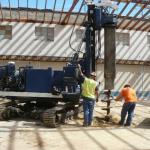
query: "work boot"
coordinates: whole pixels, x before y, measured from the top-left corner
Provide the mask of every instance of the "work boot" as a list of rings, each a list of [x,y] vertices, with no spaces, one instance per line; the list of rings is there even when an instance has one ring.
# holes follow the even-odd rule
[[[93,126],[93,122],[92,122],[87,125],[89,126]]]
[[[83,126],[84,127],[88,127],[88,124],[87,123],[83,123],[82,127]]]
[[[118,124],[118,125],[123,126],[124,126],[124,122],[123,124],[120,120]]]
[[[132,125],[129,124],[125,124],[124,126],[128,127]]]

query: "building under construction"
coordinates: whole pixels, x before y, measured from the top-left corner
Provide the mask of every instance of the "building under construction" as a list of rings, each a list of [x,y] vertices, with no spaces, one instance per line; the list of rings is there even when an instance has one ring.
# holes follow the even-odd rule
[[[51,1],[46,0],[41,3],[37,0],[32,1],[28,0],[24,2],[14,0],[9,0],[0,2],[0,53],[0,61],[2,65],[10,61],[16,61],[17,66],[32,65],[37,68],[46,68],[50,66],[57,69],[61,69],[64,65],[72,56],[75,50],[79,49],[80,44],[82,41],[82,36],[85,30],[84,25],[87,19],[87,8],[84,0],[74,0],[67,2],[67,0],[59,2],[57,0]],[[150,98],[149,88],[150,90],[150,73],[149,69],[150,61],[150,11],[149,0],[144,1],[140,0],[130,0],[126,1],[118,0],[114,0],[115,4],[118,5],[118,9],[109,9],[110,14],[116,15],[118,20],[116,34],[116,74],[114,91],[118,91],[125,83],[130,83],[137,91],[139,95],[145,98]],[[104,78],[103,70],[104,50],[104,32],[102,28],[101,32],[97,32],[96,34],[100,34],[96,40],[96,69],[98,76],[98,80],[102,83],[101,86],[103,90]],[[83,41],[80,51],[84,51],[85,45]]]
[[[89,150],[93,149],[98,150],[150,150],[150,129],[150,109],[149,105],[150,95],[150,0],[0,0],[0,133],[0,150],[16,150],[20,149],[25,150],[46,150],[53,149],[58,150],[62,149],[69,150]],[[100,90],[101,101],[95,104],[93,124],[87,128],[81,127],[83,122],[83,116],[81,108],[83,100],[80,96],[81,88],[81,83],[78,64],[80,64],[82,70],[85,75],[89,75],[91,72],[96,71],[98,81]],[[136,106],[135,115],[131,127],[119,126],[120,114],[122,106],[122,102],[114,102],[114,98],[125,84],[130,84],[136,91],[137,95],[140,100]],[[43,126],[52,127],[47,129]]]

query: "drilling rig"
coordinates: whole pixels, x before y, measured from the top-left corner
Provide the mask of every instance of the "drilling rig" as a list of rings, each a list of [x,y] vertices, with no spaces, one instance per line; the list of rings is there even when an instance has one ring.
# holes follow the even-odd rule
[[[63,122],[67,116],[72,115],[76,116],[79,108],[82,104],[80,101],[80,92],[78,87],[80,86],[80,77],[79,73],[78,64],[80,64],[85,75],[88,76],[92,72],[96,70],[95,41],[95,32],[100,30],[104,28],[104,67],[105,89],[109,91],[114,88],[115,70],[115,30],[117,21],[116,16],[109,14],[106,7],[102,3],[96,4],[91,1],[87,1],[88,11],[88,19],[85,23],[85,34],[84,41],[86,45],[84,56],[80,61],[78,53],[75,53],[71,61],[64,66],[62,70],[53,70],[52,68],[44,69],[35,69],[31,66],[19,67],[19,69],[17,70],[14,62],[10,62],[4,66],[0,66],[0,97],[9,99],[10,101],[7,103],[0,105],[0,120],[7,120],[17,116],[22,117],[28,117],[41,120],[45,126],[51,127],[55,127]],[[111,110],[107,110],[108,113]]]

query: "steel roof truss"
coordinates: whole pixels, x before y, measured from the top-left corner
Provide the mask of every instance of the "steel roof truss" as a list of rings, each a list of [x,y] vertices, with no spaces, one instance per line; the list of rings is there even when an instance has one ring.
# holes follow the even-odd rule
[[[47,0],[45,0],[45,8],[43,20],[45,21],[45,16],[47,4]]]
[[[150,4],[150,0],[112,0],[110,1],[121,2],[129,2],[139,4]]]
[[[1,3],[0,1],[0,8],[2,19],[3,20],[4,16],[3,18],[3,13]]]
[[[19,21],[20,19],[20,7],[19,0],[18,1],[18,11]]]
[[[129,4],[129,2],[127,2],[121,11],[118,16],[122,15],[122,14],[125,10]]]
[[[123,28],[124,29],[126,29],[131,23],[142,11],[146,6],[147,5],[143,5],[141,8],[134,16]]]
[[[8,0],[9,6],[10,16],[10,20],[12,18],[11,9],[11,7],[10,0]]]
[[[61,23],[61,24],[65,24],[66,20],[70,17],[72,11],[75,7],[79,0],[74,0],[73,3],[68,12]]]
[[[35,20],[37,20],[37,16],[38,6],[38,0],[36,0],[36,9]]]
[[[123,20],[118,24],[118,28],[122,25],[126,18],[129,17],[129,16],[136,7],[138,4],[135,4],[130,10]]]
[[[29,9],[28,4],[28,0],[27,1],[27,21],[28,19],[28,7]]]
[[[82,8],[84,4],[84,0],[83,0],[78,12],[77,16],[75,20],[74,25],[76,24],[78,18]],[[70,17],[69,15],[68,19],[67,24],[68,22]]]
[[[54,14],[55,9],[57,0],[55,0],[53,10],[51,21],[52,22],[53,22]]]
[[[59,20],[59,24],[60,24],[62,16],[64,9],[64,5],[65,7],[66,0],[64,0],[61,12]]]
[[[139,22],[140,20],[141,22],[143,18],[144,19],[149,13],[150,15],[150,10],[148,10],[142,17],[138,19],[139,20],[135,22],[130,29],[131,30],[137,26]]]

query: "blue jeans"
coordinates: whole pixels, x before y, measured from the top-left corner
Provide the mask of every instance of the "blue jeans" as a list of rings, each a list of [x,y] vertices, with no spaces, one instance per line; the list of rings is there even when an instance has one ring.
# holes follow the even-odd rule
[[[84,125],[89,126],[87,125],[91,125],[93,118],[93,112],[94,108],[95,100],[89,100],[89,98],[84,98],[83,101],[83,105],[84,119]]]
[[[128,114],[127,119],[125,125],[130,126],[131,125],[134,114],[134,111],[136,104],[135,102],[127,102],[129,103],[124,103],[121,111],[121,119],[120,124],[123,125],[124,125],[125,119],[128,112]]]

